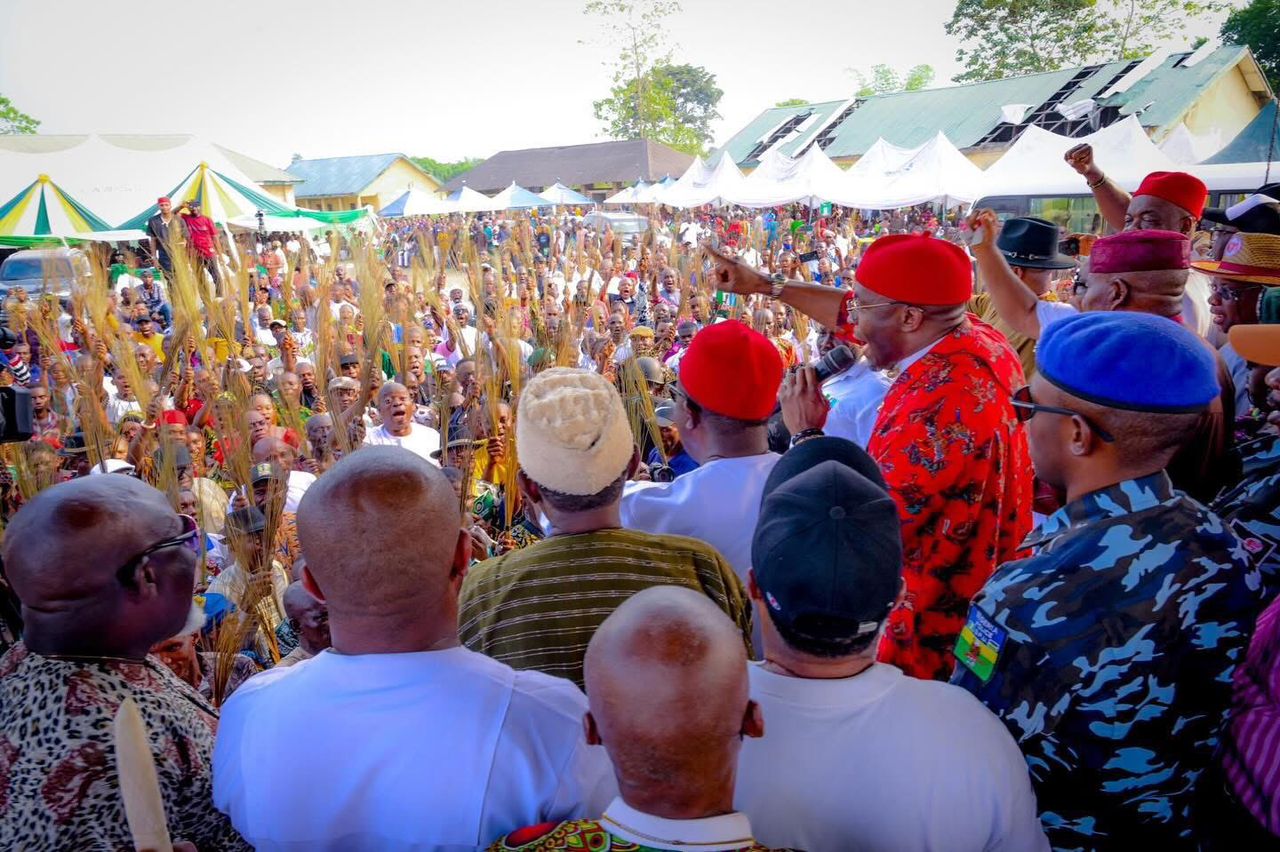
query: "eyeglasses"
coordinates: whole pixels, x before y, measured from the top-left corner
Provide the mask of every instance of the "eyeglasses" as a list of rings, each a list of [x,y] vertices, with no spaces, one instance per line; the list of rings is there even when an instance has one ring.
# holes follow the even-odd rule
[[[848,310],[850,314],[855,314],[862,310],[887,306],[892,306],[906,304],[898,301],[888,301],[877,303],[862,304],[858,299],[854,298],[849,301]]]
[[[1014,393],[1012,400],[1018,422],[1026,423],[1037,413],[1046,413],[1081,418],[1102,441],[1109,443],[1114,442],[1114,437],[1082,413],[1069,409],[1039,404],[1032,400],[1030,386],[1025,386]]]
[[[1088,289],[1088,282],[1084,275],[1078,270],[1073,274],[1072,285],[1073,296],[1079,296]]]
[[[1213,294],[1223,302],[1239,301],[1263,288],[1262,284],[1251,282],[1213,282],[1212,287]]]
[[[161,550],[181,545],[187,547],[194,554],[199,554],[199,527],[195,518],[189,515],[182,514],[178,515],[183,524],[183,532],[176,536],[164,539],[149,546],[123,564],[117,572],[117,576],[122,583],[131,583],[130,577],[135,569],[149,556]]]

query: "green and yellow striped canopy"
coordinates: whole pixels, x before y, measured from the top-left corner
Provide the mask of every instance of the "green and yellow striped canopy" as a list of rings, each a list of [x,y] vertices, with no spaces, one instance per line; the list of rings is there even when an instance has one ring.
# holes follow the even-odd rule
[[[0,237],[36,238],[41,237],[55,238],[76,236],[111,230],[111,226],[61,189],[46,175],[41,174],[37,179],[0,207]]]
[[[254,215],[259,210],[268,215],[291,215],[294,209],[254,189],[224,175],[202,162],[185,177],[168,195],[176,209],[184,202],[199,201],[202,214],[220,224],[225,224],[239,217]],[[147,220],[158,212],[158,206],[154,205],[120,226],[122,230],[145,229]]]

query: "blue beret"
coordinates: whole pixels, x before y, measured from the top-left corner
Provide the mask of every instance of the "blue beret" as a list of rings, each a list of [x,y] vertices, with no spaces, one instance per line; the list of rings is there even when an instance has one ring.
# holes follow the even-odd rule
[[[1215,358],[1205,343],[1192,332],[1174,320],[1136,312],[1092,312],[1073,315],[1046,326],[1036,351],[1037,369],[1045,379],[1072,396],[1108,408],[1159,413],[1185,413],[1203,410],[1220,394]]]

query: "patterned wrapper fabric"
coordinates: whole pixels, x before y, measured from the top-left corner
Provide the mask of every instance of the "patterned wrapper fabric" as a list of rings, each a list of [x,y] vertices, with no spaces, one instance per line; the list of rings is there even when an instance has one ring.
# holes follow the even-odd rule
[[[889,389],[867,451],[878,463],[901,514],[906,594],[903,605],[892,613],[879,658],[918,678],[949,679],[954,667],[953,647],[963,626],[970,601],[997,566],[1020,555],[1021,543],[1032,527],[1032,469],[1026,437],[1011,404],[1012,393],[1026,383],[1018,356],[998,332],[969,314],[968,321],[939,341],[926,355],[901,372]]]

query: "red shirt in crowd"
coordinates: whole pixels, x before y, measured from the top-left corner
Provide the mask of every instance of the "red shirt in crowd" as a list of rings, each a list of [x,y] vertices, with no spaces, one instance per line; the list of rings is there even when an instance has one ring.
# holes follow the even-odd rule
[[[954,667],[953,647],[966,619],[969,603],[998,565],[1022,556],[1021,544],[1032,528],[1032,467],[1026,437],[1011,404],[1012,394],[1025,383],[1020,360],[1001,334],[970,313],[968,321],[938,341],[928,353],[903,371],[889,388],[867,451],[879,464],[901,515],[906,595],[903,605],[893,612],[878,657],[919,678],[948,679]]]
[[[213,257],[216,252],[216,227],[212,220],[206,216],[200,215],[185,215],[183,219],[187,227],[190,243],[201,256],[206,258]]]

